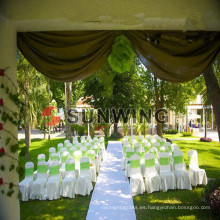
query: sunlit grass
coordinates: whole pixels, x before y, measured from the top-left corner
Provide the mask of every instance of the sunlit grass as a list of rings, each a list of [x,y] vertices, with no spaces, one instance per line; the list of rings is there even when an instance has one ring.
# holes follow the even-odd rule
[[[184,136],[180,133],[176,134],[163,134],[164,139],[165,138],[172,139],[181,139],[194,138],[198,138],[200,137],[192,136],[186,137]]]

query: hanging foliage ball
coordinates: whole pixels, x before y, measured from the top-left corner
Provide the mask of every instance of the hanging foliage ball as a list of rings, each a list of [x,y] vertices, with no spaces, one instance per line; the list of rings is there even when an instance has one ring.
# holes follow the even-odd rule
[[[129,39],[123,35],[116,37],[114,44],[113,44],[111,52],[108,58],[108,61],[112,69],[113,70],[119,73],[121,73],[130,70],[130,68],[132,64],[134,56],[134,50],[131,43]]]

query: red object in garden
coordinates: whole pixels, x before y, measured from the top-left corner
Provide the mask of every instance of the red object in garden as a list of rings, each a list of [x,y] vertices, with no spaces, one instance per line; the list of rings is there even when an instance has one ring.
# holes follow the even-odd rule
[[[3,178],[0,178],[0,185],[3,185]]]
[[[4,76],[4,69],[0,69],[0,76]]]
[[[2,97],[0,100],[0,106],[4,106],[4,103]]]
[[[0,131],[3,130],[3,126],[1,122],[0,125]]]
[[[203,142],[211,142],[213,140],[211,138],[207,138],[204,137],[200,138],[200,141]]]
[[[0,153],[3,155],[5,155],[5,149],[3,147],[0,149]]]

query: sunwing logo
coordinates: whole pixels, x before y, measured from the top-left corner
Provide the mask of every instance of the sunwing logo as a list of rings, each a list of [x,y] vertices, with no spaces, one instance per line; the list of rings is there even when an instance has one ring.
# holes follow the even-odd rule
[[[42,116],[50,116],[51,118],[50,122],[45,125],[51,126],[55,126],[59,123],[60,119],[60,116],[52,116],[51,112],[52,112],[53,109],[57,109],[58,108],[53,106],[49,106],[45,108],[42,112]]]

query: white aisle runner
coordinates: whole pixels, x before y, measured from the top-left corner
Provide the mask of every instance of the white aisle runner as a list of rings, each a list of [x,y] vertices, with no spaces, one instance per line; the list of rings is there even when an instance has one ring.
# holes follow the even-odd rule
[[[123,220],[135,220],[136,218],[133,202],[128,181],[125,177],[124,171],[121,170],[121,166],[122,146],[121,142],[111,141],[108,144],[107,150],[103,160],[102,164],[92,197],[90,202],[89,209],[87,215],[87,220],[101,220],[103,219],[114,220],[118,219]]]

